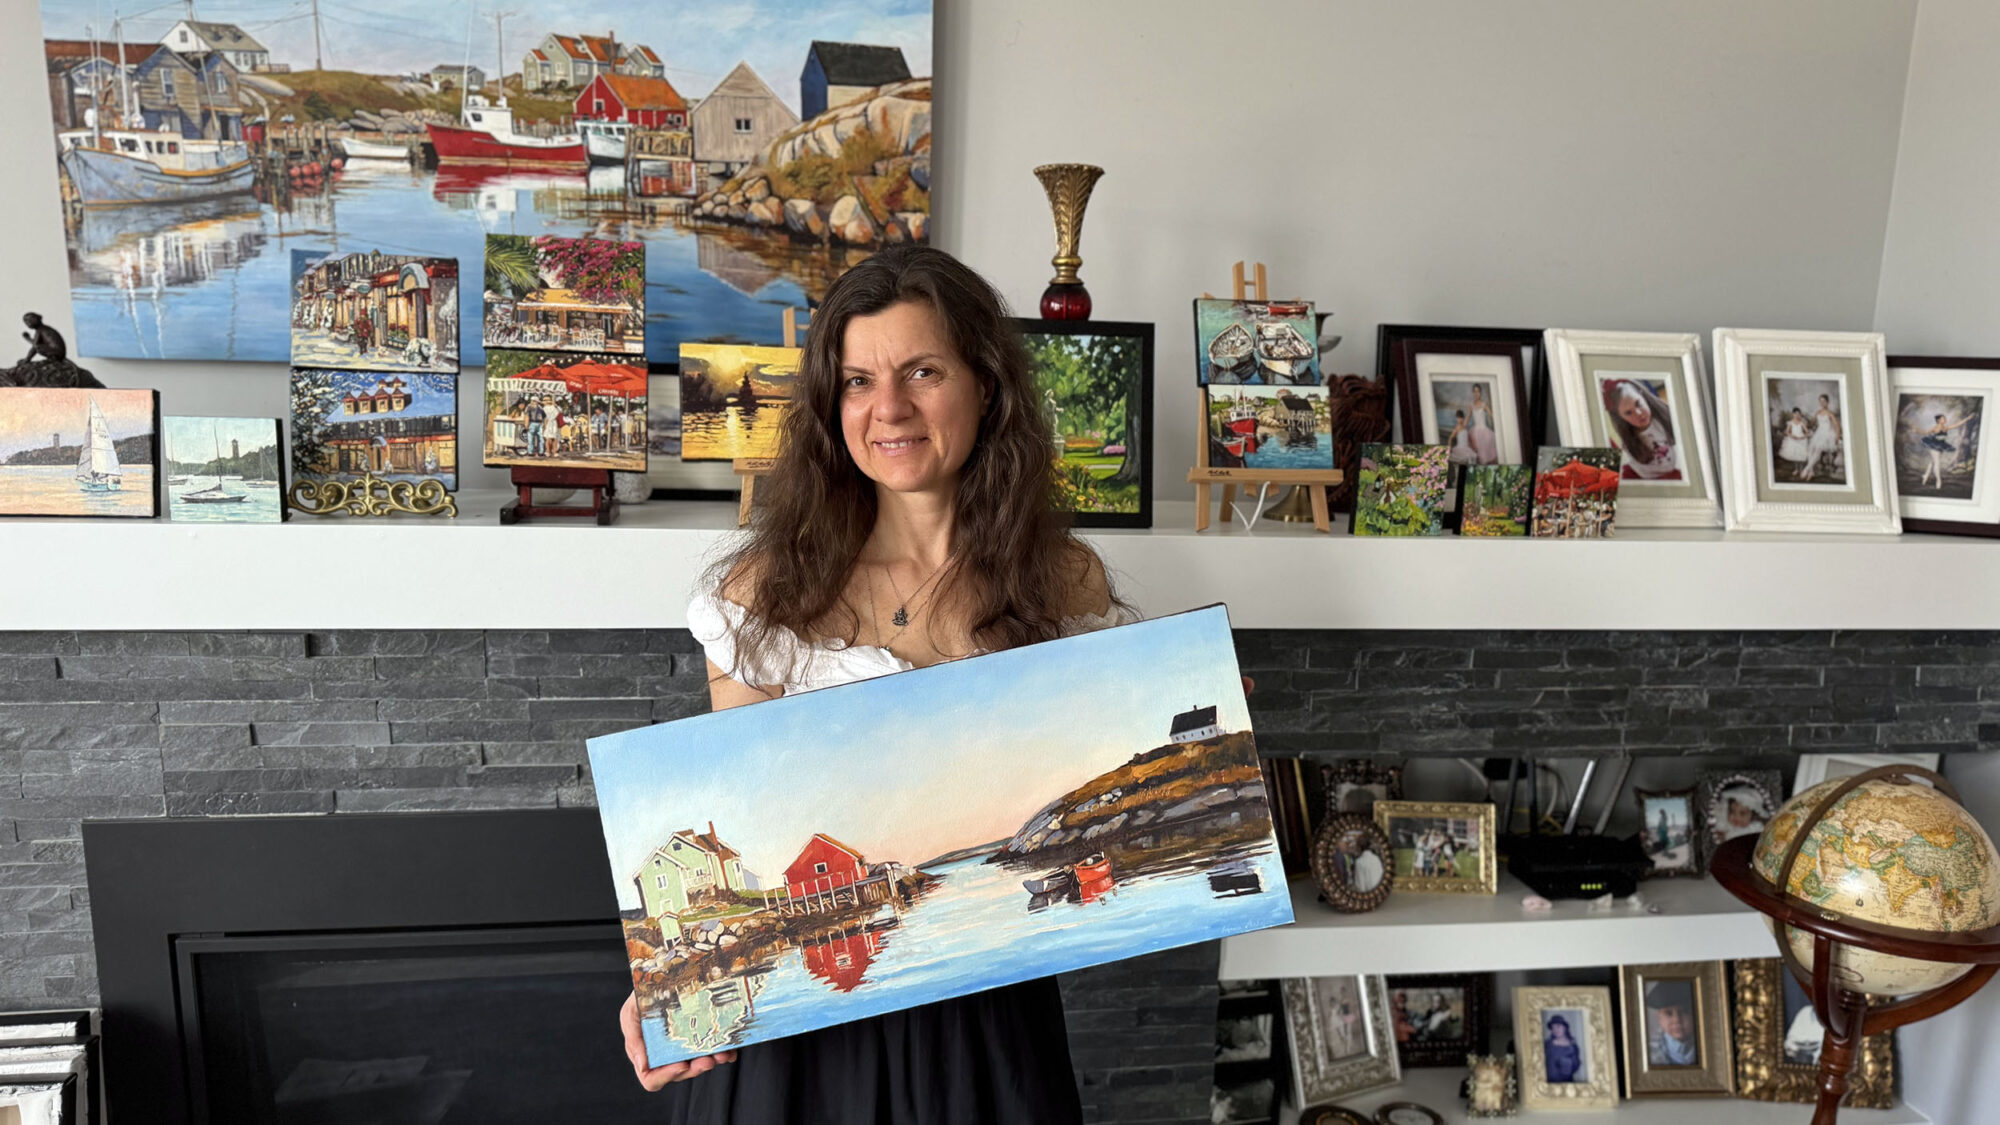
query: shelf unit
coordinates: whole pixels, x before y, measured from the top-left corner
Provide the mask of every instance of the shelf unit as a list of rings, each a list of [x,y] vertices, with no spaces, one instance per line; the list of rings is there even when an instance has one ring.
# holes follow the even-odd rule
[[[1153,529],[1086,531],[1138,609],[1156,615],[1225,600],[1239,629],[1656,630],[2000,629],[2000,584],[1990,581],[2000,548],[1978,539],[1937,536],[1825,536],[1629,530],[1612,540],[1369,539],[1272,521],[1195,533],[1191,502],[1159,502]],[[0,540],[11,559],[34,561],[33,579],[0,585],[0,628],[157,630],[388,628],[592,629],[684,627],[686,593],[735,534],[732,502],[659,501],[621,507],[619,523],[606,528],[545,523],[502,528],[495,517],[511,493],[471,490],[459,494],[460,517],[296,517],[282,525],[185,524],[162,520],[0,520]],[[372,563],[395,567],[396,597],[342,596],[340,579],[364,574]],[[545,597],[550,589],[590,590],[602,578],[615,596]],[[1888,574],[1922,574],[1923,582],[1883,583]]]

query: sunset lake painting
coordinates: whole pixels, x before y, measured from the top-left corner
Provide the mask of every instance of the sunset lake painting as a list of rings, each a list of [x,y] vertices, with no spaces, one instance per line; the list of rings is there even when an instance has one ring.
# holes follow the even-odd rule
[[[1225,610],[1219,606],[591,739],[589,753],[650,1064],[656,1066],[1101,963],[1292,922],[1293,918]]]

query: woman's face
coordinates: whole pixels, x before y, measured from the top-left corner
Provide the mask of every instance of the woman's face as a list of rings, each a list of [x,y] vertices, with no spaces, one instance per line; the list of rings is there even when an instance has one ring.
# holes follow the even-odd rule
[[[891,491],[908,493],[933,491],[953,486],[976,441],[986,395],[976,376],[957,354],[935,310],[928,303],[906,300],[872,315],[857,316],[848,323],[842,341],[841,424],[850,456],[865,475]]]
[[[1628,384],[1622,391],[1618,400],[1618,412],[1620,417],[1635,429],[1643,431],[1651,424],[1652,416],[1649,407],[1643,398]]]

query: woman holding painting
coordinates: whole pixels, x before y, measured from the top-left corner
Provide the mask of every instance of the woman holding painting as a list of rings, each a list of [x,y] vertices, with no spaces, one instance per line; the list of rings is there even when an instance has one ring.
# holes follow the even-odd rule
[[[861,262],[835,282],[812,322],[784,426],[783,455],[759,491],[759,513],[745,543],[719,565],[689,607],[689,627],[705,647],[713,707],[732,707],[1121,623],[1132,615],[1112,591],[1102,563],[1052,510],[1048,429],[1020,341],[992,287],[948,254],[925,247],[897,247]],[[621,1012],[627,1055],[647,1089],[667,1089],[667,1122],[741,1125],[1065,1123],[1081,1121],[1056,983],[1046,978],[654,1069],[648,1066],[636,996]]]

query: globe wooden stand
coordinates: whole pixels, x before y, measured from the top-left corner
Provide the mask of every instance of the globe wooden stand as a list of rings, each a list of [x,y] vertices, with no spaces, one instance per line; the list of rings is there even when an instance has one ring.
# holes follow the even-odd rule
[[[1753,869],[1752,858],[1758,839],[1745,836],[1721,844],[1709,864],[1717,881],[1734,896],[1782,926],[1806,932],[1813,938],[1813,967],[1806,971],[1782,930],[1778,942],[1787,970],[1801,983],[1826,1031],[1819,1059],[1819,1095],[1812,1125],[1835,1125],[1861,1039],[1939,1014],[1966,1000],[2000,971],[2000,926],[1967,933],[1927,933],[1850,919],[1782,891],[1811,831],[1843,796],[1867,781],[1888,778],[1921,778],[1955,801],[1958,793],[1940,774],[1913,766],[1891,765],[1850,776],[1817,803],[1799,827],[1779,867],[1783,881],[1775,885]],[[1832,975],[1836,948],[1840,946],[1931,962],[1972,965],[1969,973],[1939,988],[1871,1005],[1868,997],[1841,984]]]

